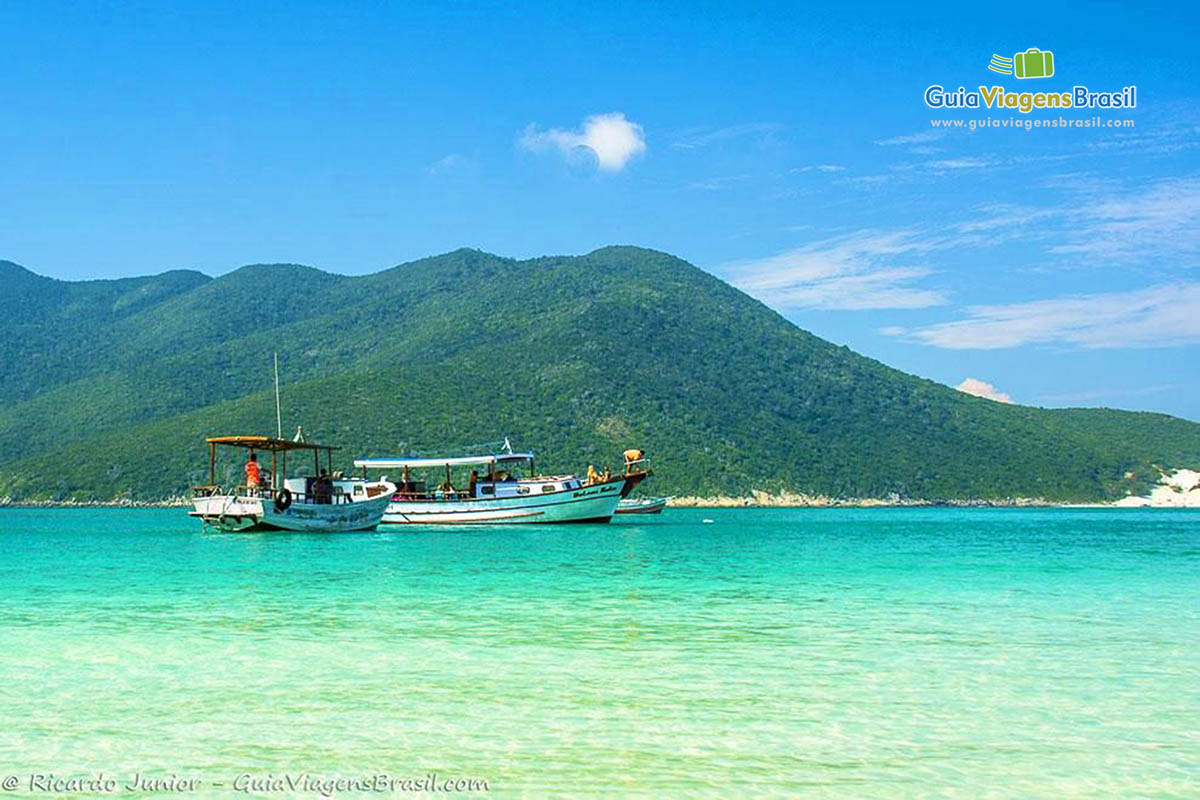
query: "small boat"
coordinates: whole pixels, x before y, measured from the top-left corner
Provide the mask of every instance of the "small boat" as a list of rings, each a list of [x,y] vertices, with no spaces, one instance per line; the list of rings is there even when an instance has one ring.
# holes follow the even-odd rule
[[[537,475],[534,453],[514,452],[507,439],[497,453],[429,458],[367,458],[354,461],[365,477],[368,470],[400,470],[396,491],[381,520],[385,525],[482,524],[588,522],[609,523],[619,503],[635,486],[651,474],[642,450],[625,450],[623,472],[598,471],[590,467],[584,479],[573,475]],[[438,483],[432,485],[414,473],[424,470],[436,470]],[[471,469],[463,480],[461,470]],[[456,484],[454,470],[460,470]]]
[[[266,436],[243,436],[208,437],[210,477],[209,485],[194,487],[192,516],[227,532],[283,530],[287,531],[332,533],[371,530],[380,522],[397,486],[385,480],[371,481],[360,478],[348,478],[332,469],[332,452],[336,447]],[[249,451],[247,464],[255,463],[253,472],[259,479],[229,488],[218,486],[216,478],[216,455],[218,446]],[[287,456],[298,451],[313,454],[312,475],[287,478]],[[271,453],[270,469],[257,465],[257,453]],[[327,469],[319,468],[322,452],[326,458]]]
[[[615,514],[657,514],[662,512],[667,505],[667,498],[661,497],[654,498],[628,498],[621,500],[616,510]]]

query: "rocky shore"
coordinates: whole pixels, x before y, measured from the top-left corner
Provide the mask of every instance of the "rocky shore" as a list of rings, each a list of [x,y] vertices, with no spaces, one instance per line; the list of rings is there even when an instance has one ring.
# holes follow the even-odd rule
[[[80,500],[73,498],[57,500],[15,499],[7,496],[0,498],[0,507],[43,508],[154,508],[189,507],[192,503],[191,499],[186,497],[172,497],[160,500],[138,500],[127,498],[119,498],[107,500]]]
[[[880,498],[847,498],[784,492],[776,494],[754,490],[749,496],[727,496],[705,497],[691,496],[671,497],[669,505],[673,507],[716,508],[775,507],[853,507],[857,508],[880,507],[1035,507],[1061,505],[1043,499],[1035,498],[1005,498],[981,500],[963,499],[936,501],[895,496]]]

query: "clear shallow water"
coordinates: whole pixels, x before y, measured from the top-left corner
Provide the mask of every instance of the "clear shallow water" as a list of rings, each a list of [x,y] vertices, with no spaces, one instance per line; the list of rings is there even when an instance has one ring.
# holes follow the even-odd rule
[[[205,534],[178,510],[0,510],[0,773],[129,776],[136,772],[201,775],[200,795],[221,794],[239,773],[483,777],[494,795],[925,796],[1195,796],[1200,794],[1200,512],[1090,510],[671,510],[660,517],[593,526],[402,531],[340,536]]]

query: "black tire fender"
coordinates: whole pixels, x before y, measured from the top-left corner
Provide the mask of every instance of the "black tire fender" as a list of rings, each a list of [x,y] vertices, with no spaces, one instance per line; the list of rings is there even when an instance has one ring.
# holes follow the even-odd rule
[[[291,505],[293,501],[293,496],[289,489],[283,487],[276,495],[274,501],[275,509],[280,512],[286,511]]]

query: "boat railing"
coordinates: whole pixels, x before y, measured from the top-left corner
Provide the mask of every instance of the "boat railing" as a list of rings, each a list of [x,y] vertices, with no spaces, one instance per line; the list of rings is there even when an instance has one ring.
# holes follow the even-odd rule
[[[625,461],[624,463],[625,473],[627,475],[632,473],[645,471],[645,467],[635,468],[639,465],[648,465],[649,461],[649,457],[643,457],[637,459]]]
[[[397,491],[392,494],[392,500],[400,502],[423,501],[443,501],[448,502],[475,499],[467,490],[455,490],[447,491],[438,489],[433,491],[417,492],[411,492]]]
[[[344,491],[335,491],[328,495],[319,495],[315,493],[299,492],[293,492],[289,491],[293,502],[308,505],[341,505],[353,503],[353,496]],[[258,486],[252,487],[244,484],[234,486],[232,493],[239,498],[248,498],[273,501],[277,498],[277,492],[269,487]],[[198,498],[209,497],[224,494],[224,488],[218,485],[193,486],[193,496]]]

